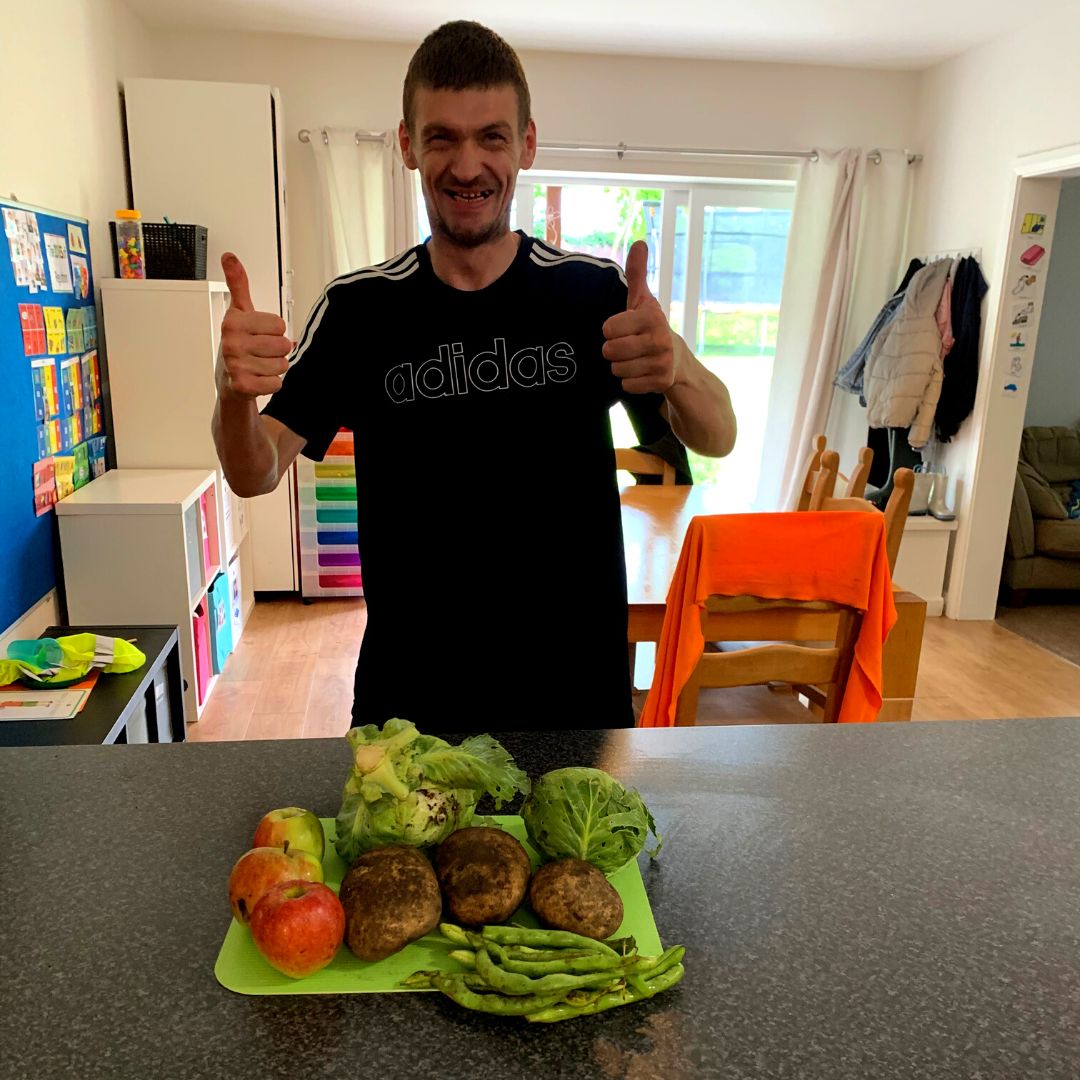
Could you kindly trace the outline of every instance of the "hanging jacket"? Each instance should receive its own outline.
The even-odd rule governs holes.
[[[864,392],[864,368],[874,340],[891,322],[902,301],[904,293],[914,274],[925,266],[919,259],[912,259],[904,276],[894,295],[888,299],[876,317],[867,333],[838,373],[834,381],[836,387],[849,393],[857,393],[860,398],[860,404],[865,407],[866,403]]]
[[[949,442],[972,411],[977,391],[982,300],[988,288],[978,263],[974,258],[967,256],[962,259],[953,275],[952,288],[951,315],[954,344],[944,364],[944,379],[935,419],[937,439],[942,443]]]
[[[926,444],[931,435],[942,382],[941,338],[935,315],[952,264],[950,260],[940,260],[920,270],[912,280],[896,315],[886,331],[874,341],[864,374],[864,386],[868,412],[868,422],[871,427],[910,427],[910,446],[917,448]]]

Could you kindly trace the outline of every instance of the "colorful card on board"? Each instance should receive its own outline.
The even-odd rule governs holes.
[[[45,233],[44,238],[46,253],[53,293],[72,293],[74,289],[67,247],[67,241],[64,235]]]
[[[74,459],[73,482],[75,489],[79,489],[90,481],[90,474],[87,443],[83,442],[74,447],[73,457]]]
[[[102,391],[100,371],[97,349],[93,349],[84,359],[88,362],[90,387],[90,392],[89,397],[91,401],[99,401],[102,397]]]
[[[1021,234],[1028,235],[1033,235],[1045,233],[1047,221],[1047,215],[1040,213],[1025,213],[1022,221],[1021,230]]]
[[[31,293],[47,289],[41,242],[36,213],[4,206],[3,215],[10,258],[17,286],[28,288]]]
[[[67,416],[77,415],[85,403],[83,398],[82,387],[81,365],[79,357],[70,357],[60,361],[60,381],[61,403],[60,410],[62,415]]]
[[[93,305],[84,308],[85,349],[97,349],[97,341],[96,312]]]
[[[47,344],[44,317],[41,306],[34,304],[18,304],[23,343],[24,355],[29,356],[39,356],[47,353]]]
[[[55,465],[52,458],[48,457],[36,462],[33,467],[34,496],[35,512],[39,517],[50,510],[55,504],[57,500],[55,477]]]
[[[75,464],[74,457],[67,454],[54,456],[56,491],[58,500],[65,498],[74,491],[74,483],[73,479]]]
[[[74,294],[77,299],[85,300],[88,298],[90,285],[88,264],[86,259],[78,255],[70,255],[70,263]]]
[[[66,321],[67,347],[70,352],[81,352],[87,347],[84,343],[84,317],[83,313],[85,309],[73,307],[67,310]]]
[[[106,466],[106,438],[104,434],[90,439],[87,441],[89,465],[92,478],[96,478],[104,473]]]
[[[63,311],[60,307],[47,307],[43,309],[47,337],[48,353],[52,355],[58,355],[67,352],[65,322]]]
[[[41,358],[31,362],[31,373],[34,392],[36,417],[39,423],[58,417],[60,411],[60,405],[57,384],[55,362],[50,358]]]
[[[37,427],[38,458],[42,459],[58,453],[62,447],[61,421],[57,419],[53,419]]]
[[[70,222],[67,226],[68,245],[71,252],[86,256],[87,251],[84,233],[82,227]]]
[[[100,435],[104,433],[103,412],[102,403],[98,400],[90,408],[91,413],[89,434]]]

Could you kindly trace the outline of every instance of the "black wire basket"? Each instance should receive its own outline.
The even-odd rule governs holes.
[[[142,229],[146,275],[147,279],[206,280],[207,244],[207,228],[202,225],[154,223],[142,222]],[[115,222],[110,222],[115,269],[118,276]]]

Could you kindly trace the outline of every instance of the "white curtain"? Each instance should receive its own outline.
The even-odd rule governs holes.
[[[818,151],[818,160],[804,162],[799,180],[790,230],[758,502],[761,509],[786,509],[793,506],[812,437],[826,431],[834,398],[833,377],[875,312],[893,290],[904,243],[910,191],[910,169],[903,151],[882,151],[877,163],[865,151],[848,149],[837,152]],[[849,462],[841,449],[843,466]]]
[[[382,141],[357,140],[351,130],[329,128],[312,132],[310,142],[315,158],[323,233],[323,276],[328,280],[355,269],[380,263],[418,242],[414,173],[404,165],[396,139],[391,136]]]

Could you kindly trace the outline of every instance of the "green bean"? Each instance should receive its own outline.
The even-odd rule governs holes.
[[[618,973],[609,971],[578,975],[568,974],[550,974],[535,979],[524,975],[506,971],[498,966],[486,951],[478,951],[476,955],[476,970],[488,983],[491,987],[511,996],[538,995],[557,993],[564,995],[572,989],[602,986],[612,983],[618,977]]]
[[[438,928],[443,937],[455,944],[464,946],[469,944],[465,930],[457,925],[448,923],[440,923]]]
[[[643,994],[629,987],[605,994],[589,1004],[582,1006],[576,1006],[565,1001],[545,1008],[526,1013],[526,1019],[530,1022],[554,1022],[597,1013],[613,1008],[647,999],[677,984],[686,972],[682,964],[676,964],[654,979],[646,980],[646,993]]]
[[[512,959],[533,962],[546,962],[554,960],[564,960],[582,957],[595,957],[599,955],[596,949],[553,949],[543,950],[524,946],[510,945],[500,947],[506,955]]]
[[[433,985],[452,1000],[468,1009],[488,1013],[506,1015],[522,1015],[547,1008],[558,1003],[562,999],[562,995],[533,995],[517,997],[506,997],[500,994],[485,994],[475,992],[468,987],[464,976],[439,973],[432,980]]]
[[[681,962],[685,954],[685,946],[673,946],[657,957],[640,958],[629,970],[634,974],[646,976],[652,978],[662,973],[676,964]]]
[[[449,958],[458,962],[469,968],[475,968],[476,964],[476,954],[471,950],[458,949],[460,950],[453,950],[448,954]]]
[[[609,956],[605,954],[593,951],[545,961],[523,960],[516,959],[505,949],[494,942],[487,942],[487,950],[505,971],[535,977],[551,974],[591,973],[618,968],[629,962],[633,957]],[[571,949],[564,952],[571,953]]]
[[[553,947],[585,948],[618,956],[617,951],[604,942],[566,931],[532,929],[501,926],[485,926],[482,931],[482,935],[485,939],[501,945],[525,945]]]

